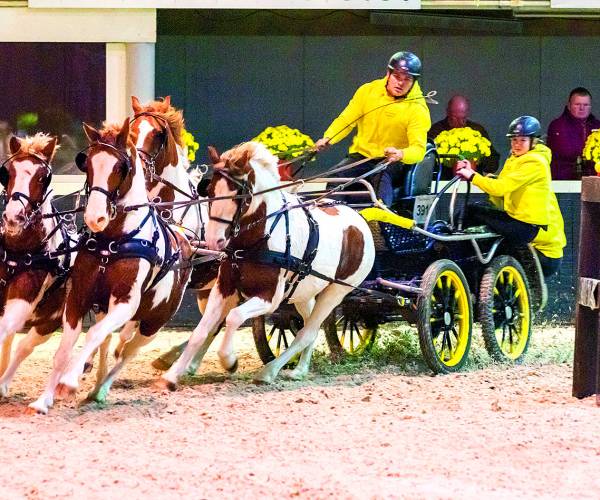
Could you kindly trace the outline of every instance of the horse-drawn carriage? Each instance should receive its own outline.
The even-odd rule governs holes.
[[[506,244],[502,237],[483,228],[463,228],[458,205],[460,179],[455,178],[440,189],[441,162],[434,145],[429,144],[425,158],[420,163],[406,168],[395,190],[395,200],[392,212],[379,208],[372,188],[367,185],[368,202],[354,204],[369,223],[376,247],[375,265],[365,282],[349,294],[322,326],[333,359],[360,355],[373,346],[380,325],[402,319],[417,327],[420,345],[426,363],[436,373],[446,373],[460,370],[469,355],[474,321],[479,321],[487,350],[493,359],[517,362],[523,358],[529,344],[534,313],[542,309],[546,301],[544,280],[536,254],[531,247],[516,247]],[[257,349],[262,361],[267,363],[287,347],[303,321],[291,306],[285,304],[268,318],[261,317],[253,319],[253,333]],[[447,216],[436,219],[435,214],[442,211],[449,197]],[[466,206],[469,195],[469,188],[461,206]],[[351,179],[337,179],[338,183]]]

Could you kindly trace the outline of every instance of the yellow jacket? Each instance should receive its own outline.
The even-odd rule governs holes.
[[[550,194],[549,213],[549,222],[547,231],[541,229],[532,243],[533,247],[549,258],[553,258],[557,259],[563,257],[563,249],[566,245],[566,238],[564,230],[564,221],[555,195],[552,191]]]
[[[347,106],[322,135],[331,139],[330,143],[335,144],[349,134],[354,127],[358,129],[348,153],[358,153],[368,157],[384,157],[384,148],[393,147],[404,150],[403,163],[410,164],[418,162],[424,158],[428,131],[431,125],[430,113],[418,83],[414,82],[413,86],[405,98],[396,99],[388,95],[386,89],[387,77],[363,84],[356,92]]]
[[[549,148],[542,144],[538,144],[530,151],[520,156],[511,155],[505,163],[503,168],[497,178],[485,177],[477,173],[473,176],[472,183],[490,195],[490,200],[493,204],[502,209],[510,216],[520,221],[536,225],[549,225],[550,221],[549,211],[551,188],[551,179],[550,166],[551,152]]]

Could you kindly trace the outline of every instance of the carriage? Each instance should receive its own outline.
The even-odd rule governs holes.
[[[323,328],[332,359],[339,360],[348,356],[359,356],[373,347],[380,324],[403,320],[416,326],[423,358],[434,373],[448,373],[460,370],[468,358],[475,320],[479,322],[487,351],[494,360],[520,362],[528,349],[534,315],[545,306],[547,295],[543,274],[535,252],[531,246],[516,247],[506,244],[502,237],[484,228],[463,228],[459,208],[465,207],[471,193],[468,184],[466,195],[459,195],[460,178],[454,178],[442,188],[440,182],[442,161],[433,144],[429,144],[423,161],[405,169],[397,183],[393,213],[378,207],[372,187],[363,180],[365,193],[351,192],[353,204],[368,221],[376,246],[375,266],[363,284],[348,295],[324,323]],[[283,305],[267,319],[263,316],[254,319],[252,325],[254,339],[261,360],[266,364],[284,350],[302,325],[302,320],[291,305]],[[326,181],[345,183],[351,179],[338,178]]]

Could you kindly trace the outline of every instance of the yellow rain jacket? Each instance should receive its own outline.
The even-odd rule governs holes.
[[[405,98],[396,99],[388,94],[386,90],[387,77],[363,84],[356,92],[348,105],[322,135],[331,139],[331,145],[339,142],[351,132],[354,127],[359,127],[348,153],[358,153],[366,157],[384,157],[384,148],[393,147],[403,150],[403,163],[410,164],[417,163],[424,158],[428,131],[431,125],[430,113],[418,83],[416,80]]]
[[[505,163],[503,168],[497,178],[485,177],[477,173],[472,177],[472,183],[490,195],[490,201],[496,206],[504,210],[509,216],[520,221],[535,225],[545,226],[550,224],[550,216],[549,212],[551,188],[551,179],[550,166],[551,152],[549,148],[542,144],[537,144],[532,150],[520,156],[511,155]]]
[[[547,257],[557,259],[563,257],[563,249],[566,245],[566,238],[564,230],[564,221],[555,195],[552,191],[550,195],[548,231],[541,229],[534,240],[531,245]]]

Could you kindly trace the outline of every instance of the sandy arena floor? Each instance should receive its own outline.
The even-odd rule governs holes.
[[[2,462],[1,498],[120,498],[220,498],[298,497],[303,498],[598,498],[600,494],[600,442],[598,438],[600,411],[591,398],[581,401],[571,398],[571,367],[567,364],[489,369],[449,376],[403,375],[370,371],[328,379],[314,376],[302,383],[284,381],[265,388],[251,384],[248,376],[260,365],[247,329],[238,336],[239,376],[224,376],[212,351],[197,377],[189,378],[178,392],[159,395],[150,386],[158,374],[149,363],[160,352],[187,336],[183,332],[163,332],[123,373],[112,392],[107,407],[59,401],[48,417],[25,415],[26,404],[37,397],[48,373],[57,338],[41,348],[18,371],[9,399],[0,405]],[[82,400],[92,384],[88,375],[78,397]]]

